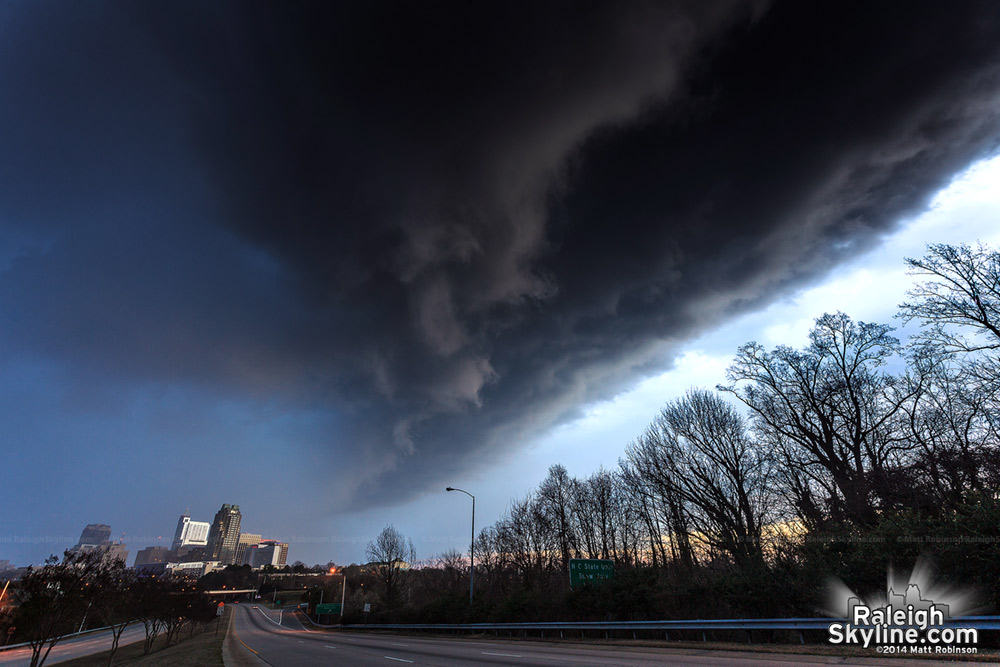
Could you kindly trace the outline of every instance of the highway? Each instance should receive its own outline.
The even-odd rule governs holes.
[[[917,665],[956,664],[932,660],[881,659],[874,654],[869,658],[846,658],[839,656],[811,656],[690,649],[608,646],[495,639],[448,638],[341,632],[327,632],[305,629],[291,609],[281,613],[240,604],[234,616],[232,629],[242,646],[253,651],[257,658],[241,649],[240,665],[270,665],[274,667],[297,667],[305,665],[330,665],[391,667],[395,665],[432,665],[436,667],[462,667],[470,665],[507,665],[519,667],[553,666],[568,667],[647,667],[657,665],[759,667],[802,665]]]
[[[62,640],[53,648],[44,664],[53,664],[74,658],[110,650],[112,640],[110,631],[92,633],[79,637]],[[0,652],[0,664],[4,667],[26,667],[30,665],[31,653],[30,647],[24,647]],[[125,630],[119,643],[120,647],[145,638],[145,632],[141,623],[130,626]]]

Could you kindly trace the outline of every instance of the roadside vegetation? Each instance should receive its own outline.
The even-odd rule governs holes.
[[[220,631],[216,632],[216,623],[195,623],[186,628],[182,637],[169,643],[165,635],[160,635],[154,643],[151,650],[146,652],[142,642],[126,645],[117,650],[113,658],[113,665],[141,665],[145,667],[210,667],[223,665],[222,647],[231,610],[227,610],[227,615],[222,619]],[[62,667],[102,667],[109,664],[111,657],[110,652],[103,652],[58,663]]]
[[[51,557],[42,567],[32,568],[17,582],[12,592],[14,606],[6,621],[12,643],[28,642],[32,651],[30,667],[42,667],[53,648],[66,636],[91,627],[109,627],[112,633],[104,664],[114,665],[120,637],[128,624],[141,623],[145,631],[145,639],[141,644],[142,654],[150,654],[159,637],[167,647],[192,634],[195,625],[204,625],[216,619],[216,608],[193,582],[152,576],[142,576],[127,568],[122,560],[108,558],[105,552],[99,550],[86,553],[66,551],[62,559]]]

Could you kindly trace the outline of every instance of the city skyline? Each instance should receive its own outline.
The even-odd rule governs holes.
[[[265,538],[260,534],[251,534],[241,531],[241,516],[238,505],[224,503],[218,511],[214,523],[193,521],[187,510],[179,517],[173,541],[169,547],[161,545],[162,535],[155,544],[136,550],[132,567],[138,568],[155,564],[186,563],[197,561],[215,563],[217,568],[231,565],[250,565],[256,569],[265,564],[283,567],[287,562],[288,544],[272,538]],[[104,550],[113,558],[128,559],[124,532],[118,540],[111,541],[112,530],[110,524],[92,523],[85,526],[76,544],[68,551],[81,552]],[[232,547],[231,532],[236,534],[236,548]],[[21,567],[41,564],[36,562],[20,564]],[[12,567],[11,562],[5,559],[5,566]]]

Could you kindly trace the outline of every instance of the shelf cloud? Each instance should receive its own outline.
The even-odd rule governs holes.
[[[12,355],[47,360],[84,377],[114,378],[117,383],[193,385],[221,400],[257,401],[328,414],[305,438],[314,462],[346,462],[336,499],[351,506],[402,501],[460,472],[493,462],[598,399],[610,397],[671,364],[677,344],[828,274],[921,210],[960,168],[997,150],[1000,130],[1000,4],[782,2],[438,3],[162,3],[8,6],[0,54],[0,220],[0,307],[7,315],[0,342]]]

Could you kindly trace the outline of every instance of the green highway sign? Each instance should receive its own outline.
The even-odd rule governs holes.
[[[316,614],[341,614],[341,603],[326,603],[322,604],[316,604]]]
[[[597,559],[570,559],[569,567],[571,588],[575,588],[585,583],[600,580],[611,579],[614,575],[614,562],[611,560]]]

